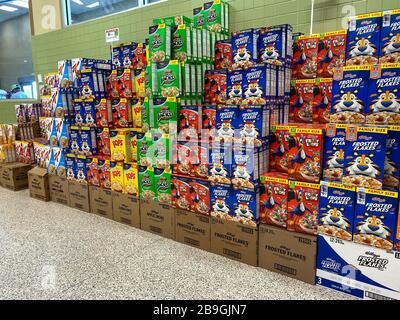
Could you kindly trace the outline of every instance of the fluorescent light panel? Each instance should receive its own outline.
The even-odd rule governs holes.
[[[101,4],[99,2],[95,2],[91,4],[86,6],[88,8],[94,8],[99,6]]]
[[[73,0],[71,1],[79,5],[84,5],[84,3],[80,0]]]
[[[14,1],[10,2],[10,4],[20,7],[25,8],[29,8],[29,5],[27,1],[19,0]]]
[[[8,6],[4,5],[0,5],[0,10],[6,11],[9,12],[14,12],[18,10],[18,8]]]

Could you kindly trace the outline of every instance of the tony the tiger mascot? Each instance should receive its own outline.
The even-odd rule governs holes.
[[[374,113],[381,112],[387,112],[400,113],[400,99],[398,99],[395,93],[399,92],[396,88],[393,92],[386,90],[388,91],[377,90],[380,94],[377,99],[372,102],[371,108]]]
[[[271,44],[268,44],[264,49],[264,51],[261,57],[261,58],[263,62],[274,61],[278,61],[280,57],[279,51],[275,48],[275,43]]]
[[[370,42],[371,36],[370,36],[366,38],[356,38],[356,42],[355,46],[352,47],[350,51],[350,56],[351,58],[355,58],[361,56],[374,56],[377,50],[375,45]]]
[[[400,33],[399,33],[395,35],[391,33],[390,35],[391,37],[390,41],[384,44],[383,47],[382,51],[384,55],[389,55],[395,53],[400,53]]]
[[[375,155],[372,154],[368,155],[363,154],[361,155],[354,153],[356,157],[354,161],[350,162],[346,169],[347,173],[350,175],[361,175],[370,177],[376,179],[380,174],[380,168],[375,164],[374,163],[371,158]]]
[[[244,202],[243,203],[239,203],[237,208],[235,210],[235,216],[238,218],[245,218],[251,220],[254,218],[254,214],[253,213],[250,209],[248,204]]]
[[[342,210],[346,210],[344,209],[330,208],[327,212],[321,215],[321,221],[323,225],[328,226],[333,226],[339,228],[343,230],[348,230],[350,227],[350,221],[343,215]]]
[[[364,106],[363,102],[355,95],[358,93],[358,90],[353,91],[355,92],[350,92],[350,91],[346,93],[342,92],[342,95],[340,99],[335,103],[334,108],[337,112],[355,112],[359,113],[363,110]]]
[[[373,216],[369,216],[364,220],[358,223],[356,227],[357,233],[364,235],[371,235],[384,239],[389,239],[392,233],[390,229],[386,226],[380,218],[374,215]]]

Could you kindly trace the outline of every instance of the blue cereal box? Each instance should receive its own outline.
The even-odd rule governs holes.
[[[382,46],[381,54],[380,63],[400,63],[400,9],[395,9],[397,10],[385,11],[383,14],[383,23],[381,33],[381,48]]]
[[[276,27],[261,29],[259,35],[257,46],[258,54],[258,63],[269,63],[281,66],[285,62],[287,57],[286,46],[286,39],[287,31],[282,27],[276,26]]]
[[[76,158],[74,154],[67,154],[66,157],[66,172],[67,180],[72,181],[73,181],[76,179],[77,173],[77,165]]]
[[[368,107],[366,113],[366,124],[383,125],[400,125],[400,94],[399,90],[400,84],[400,63],[398,64],[385,64],[374,66],[371,70],[371,78],[369,82],[369,96]]]
[[[240,190],[235,190],[233,193],[232,208],[232,212],[233,220],[246,225],[255,226],[257,225],[259,216],[258,212],[259,212],[258,206],[259,200],[259,194],[258,190],[256,191]]]
[[[93,74],[92,69],[87,69],[85,70],[81,70],[79,79],[78,80],[79,93],[80,99],[94,99],[95,97],[95,86]]]
[[[85,112],[83,104],[83,101],[79,99],[75,99],[73,105],[74,114],[75,114],[73,122],[75,126],[82,126],[84,123],[85,116]]]
[[[397,225],[398,203],[398,192],[358,188],[357,191],[357,198],[355,218],[355,223],[353,241],[357,243],[364,244],[388,250],[393,249],[393,243]]]
[[[87,170],[86,163],[87,161],[85,156],[79,155],[76,159],[77,172],[76,175],[76,180],[78,183],[85,184],[87,183]]]
[[[79,132],[79,128],[77,127],[71,127],[70,130],[69,138],[70,148],[70,152],[75,155],[77,155],[80,153],[81,139]]]
[[[400,176],[400,170],[399,172],[400,164],[400,126],[390,126],[388,129],[387,144],[384,169],[384,178],[383,183],[384,187],[395,190],[399,190]]]
[[[344,155],[346,143],[346,132],[347,124],[327,124],[324,147],[324,162],[323,177],[325,180],[341,182],[343,175],[344,159]]]
[[[263,65],[258,65],[247,69],[244,73],[244,80],[243,91],[244,99],[242,104],[249,105],[264,105],[267,101],[267,67]]]
[[[113,69],[116,69],[122,67],[122,62],[123,58],[122,51],[120,46],[116,46],[112,48],[112,63]]]
[[[217,185],[210,187],[210,198],[211,212],[211,216],[219,218],[223,218],[231,215],[232,205],[232,191],[230,187]]]
[[[343,184],[350,186],[362,187],[374,189],[382,189],[384,173],[384,167],[386,151],[387,128],[360,127],[348,126],[346,130],[346,141],[344,167],[344,175],[342,179]]]
[[[209,180],[212,185],[231,185],[231,178],[232,156],[232,147],[228,145],[223,145],[216,143],[211,146],[209,150]]]
[[[82,127],[80,131],[80,139],[81,143],[80,150],[80,154],[84,156],[88,156],[97,155],[97,148],[96,131],[94,128],[84,127]]]
[[[94,102],[91,98],[91,100],[87,100],[83,102],[83,107],[85,116],[84,119],[85,126],[94,127],[96,127],[96,111]]]
[[[264,106],[254,106],[252,107],[248,107],[240,108],[238,115],[237,124],[237,128],[239,131],[239,135],[238,139],[235,139],[235,143],[250,145],[260,147],[264,138],[268,137],[269,133],[269,122],[268,109]]]
[[[348,25],[348,33],[346,54],[347,61],[347,65],[370,65],[378,63],[380,54],[381,32],[383,12],[374,13],[350,17]]]
[[[236,189],[254,190],[258,186],[259,174],[259,170],[260,166],[258,162],[259,160],[258,153],[258,149],[243,147],[239,149],[235,149],[233,153],[232,172],[232,184],[235,190]]]
[[[360,124],[365,121],[365,109],[368,102],[368,89],[371,66],[351,66],[349,67],[344,67],[342,72],[336,72],[332,87],[332,100],[330,121],[334,123],[349,123]]]
[[[253,28],[241,31],[232,33],[232,55],[233,61],[232,69],[246,69],[253,66],[257,59],[257,44],[255,40],[257,37]]]
[[[232,143],[235,135],[235,131],[237,128],[237,121],[239,112],[239,108],[235,106],[229,106],[221,108],[217,108],[216,115],[216,135],[215,140],[218,142]]]
[[[318,226],[318,233],[350,241],[352,240],[352,234],[354,221],[355,203],[355,187],[347,186],[338,183],[321,181],[321,186],[319,207]]]
[[[243,99],[243,89],[244,78],[243,80],[244,72],[241,70],[234,70],[236,71],[232,71],[228,72],[227,77],[227,83],[226,87],[227,93],[226,92],[227,99],[226,103],[229,105],[238,105],[242,103]]]

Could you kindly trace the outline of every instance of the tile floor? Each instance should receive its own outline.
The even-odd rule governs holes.
[[[0,188],[0,299],[244,299],[351,299],[351,297],[318,287],[305,284],[266,270],[252,267],[206,252],[90,214],[52,203],[45,203],[29,198],[28,191],[13,192]]]

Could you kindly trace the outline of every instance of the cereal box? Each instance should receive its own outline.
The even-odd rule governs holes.
[[[171,170],[168,168],[164,169],[160,169],[156,168],[155,170],[154,168],[154,180],[157,201],[160,203],[168,204],[172,204],[171,187]]]
[[[225,104],[227,99],[226,95],[227,75],[226,70],[206,70],[205,73],[204,98],[205,103],[217,104]]]
[[[324,131],[319,128],[304,128],[298,127],[291,129],[291,138],[289,144],[288,166],[289,179],[300,181],[315,183],[319,183],[322,173],[323,143]]]
[[[187,176],[193,175],[193,171],[194,165],[198,157],[198,155],[193,152],[195,146],[197,146],[197,142],[192,141],[186,142],[188,141],[175,141],[173,148],[173,170],[174,174],[178,174],[182,175]]]
[[[202,122],[202,107],[198,106],[182,106],[179,111],[179,135],[181,139],[197,139],[201,131],[202,125],[201,120]]]
[[[80,134],[80,143],[81,141],[80,150],[79,154],[86,156],[90,156],[99,154],[98,153],[96,135],[96,130],[93,128],[86,127],[82,127],[79,132]]]
[[[302,123],[313,123],[313,114],[316,114],[316,102],[314,98],[315,80],[298,80],[292,82],[291,94],[290,99],[290,113],[289,117],[291,118],[293,122]]]
[[[400,215],[398,215],[397,226],[396,230],[397,229],[394,241],[394,250],[399,251],[400,251]]]
[[[398,192],[357,188],[357,201],[356,205],[353,240],[354,242],[364,244],[392,251],[394,238],[396,231],[398,208]]]
[[[154,158],[154,149],[152,148],[153,142],[152,137],[150,132],[146,133],[137,133],[137,160],[139,165],[145,167],[149,166],[153,166]]]
[[[231,185],[232,167],[232,147],[226,144],[224,145],[215,144],[210,147],[209,153],[209,180],[212,185]]]
[[[216,115],[216,135],[215,140],[219,142],[232,143],[235,135],[235,130],[237,129],[239,112],[239,108],[234,106],[228,106],[223,108],[217,108]]]
[[[332,86],[332,103],[330,121],[336,123],[352,123],[359,124],[365,122],[365,107],[368,102],[368,85],[370,77],[371,66],[351,66],[349,67],[344,67],[342,72],[338,71],[335,75]]]
[[[285,29],[277,26],[277,27],[266,28],[262,28],[259,33],[257,44],[258,56],[258,63],[269,63],[279,65],[283,65],[285,62],[287,56],[286,33]]]
[[[202,133],[205,137],[203,138],[207,139],[210,137],[214,136],[216,132],[216,107],[214,106],[207,105],[202,107]]]
[[[191,199],[190,194],[190,181],[192,180],[183,177],[177,176],[173,176],[171,180],[171,188],[172,202],[174,207],[178,209],[189,210],[190,210]]]
[[[97,124],[96,117],[96,111],[94,103],[92,99],[88,100],[85,100],[83,103],[84,115],[84,125],[87,126],[92,127],[96,127],[96,122]]]
[[[95,116],[96,122],[96,126],[99,127],[109,127],[112,123],[112,115],[111,110],[110,101],[106,99],[96,99],[94,103],[95,105],[95,110],[96,114]]]
[[[384,169],[384,175],[383,186],[386,188],[397,190],[399,189],[400,177],[400,170],[399,172],[400,164],[400,126],[389,126],[388,131],[385,160]]]
[[[77,168],[76,181],[79,183],[83,184],[87,184],[87,172],[86,161],[86,157],[81,155],[78,155],[76,158]]]
[[[209,149],[210,149],[208,140],[203,140],[205,141],[199,141],[198,143],[194,143],[190,145],[190,147],[195,158],[193,161],[193,164],[191,168],[191,172],[190,175],[199,178],[204,179],[208,179],[208,174],[209,170],[208,169]]]
[[[288,212],[287,229],[290,231],[311,234],[317,234],[318,218],[319,197],[320,191],[320,185],[316,184],[293,181],[289,181],[288,198]]]
[[[321,181],[321,185],[319,209],[318,224],[318,233],[346,240],[352,241],[352,232],[354,225],[355,199],[356,196],[355,187],[345,186],[339,183]]]
[[[152,100],[153,104],[150,108],[150,127],[156,129],[161,133],[169,134],[169,133],[173,134],[177,132],[177,120],[178,106],[177,101],[175,97],[171,97],[167,98],[153,98]]]
[[[292,66],[293,70],[293,79],[313,79],[317,77],[318,61],[318,49],[321,36],[320,34],[314,34],[309,36],[302,36],[298,37],[295,43],[293,50],[293,62]]]
[[[233,152],[232,165],[232,174],[231,179],[234,189],[243,189],[254,190],[258,186],[259,176],[259,169],[260,167],[258,154],[259,150],[253,147],[242,146],[241,148],[235,148]]]
[[[99,173],[98,166],[98,159],[93,157],[90,157],[86,158],[87,180],[89,185],[99,187],[100,185]]]
[[[400,125],[400,94],[399,90],[400,82],[400,64],[383,64],[378,66],[373,66],[371,70],[371,78],[369,81],[368,96],[369,94],[368,103],[366,110],[366,124],[383,125]]]
[[[330,115],[332,96],[332,78],[322,78],[316,80],[314,90],[314,98],[315,112],[313,112],[313,122],[322,123],[326,123],[330,122]]]
[[[94,82],[92,69],[85,69],[87,70],[82,70],[80,71],[80,75],[78,79],[79,97],[79,98],[83,100],[86,99],[92,99],[96,98],[95,95],[95,86]]]
[[[198,7],[193,9],[193,26],[196,28],[200,28],[204,26],[205,24],[204,16],[203,16],[202,12],[203,8],[202,7]]]
[[[98,151],[99,155],[105,156],[109,156],[111,155],[110,150],[110,132],[108,128],[97,128],[96,137],[97,135],[97,141]]]
[[[74,119],[74,125],[78,126],[82,126],[84,123],[85,116],[85,112],[83,104],[83,101],[79,99],[76,99],[75,98],[73,107],[75,116]]]
[[[244,95],[243,96],[244,78],[244,72],[241,70],[234,70],[227,73],[226,94],[227,99],[226,103],[229,104],[234,105],[238,105],[242,104],[243,99]]]
[[[232,204],[233,197],[231,188],[227,186],[214,185],[210,187],[210,196],[211,216],[219,218],[222,218],[233,215]]]
[[[169,60],[171,57],[171,30],[170,26],[166,26],[165,24],[160,24],[158,25],[154,25],[149,28],[149,48],[150,58],[152,62],[159,62]]]
[[[289,183],[287,173],[272,172],[270,173],[264,174],[259,178],[263,186],[260,198],[260,223],[267,224],[279,227],[286,228],[287,224],[287,208],[288,186]]]
[[[248,106],[240,109],[237,116],[238,118],[236,127],[239,131],[239,139],[235,139],[237,143],[259,147],[261,146],[264,138],[268,137],[269,133],[269,122],[268,111],[265,106]]]
[[[133,52],[132,59],[132,68],[136,70],[137,69],[145,69],[146,65],[147,65],[146,54],[146,47],[144,43],[137,43],[133,42],[132,47]]]
[[[254,29],[248,29],[241,31],[232,33],[232,36],[231,40],[232,44],[232,69],[246,69],[253,66],[257,60],[257,50],[256,33]]]
[[[147,167],[139,166],[139,191],[140,197],[141,199],[150,200],[155,200],[156,198],[155,186],[154,182],[154,169],[151,167]]]
[[[67,180],[71,181],[75,181],[76,180],[77,172],[77,165],[76,158],[74,154],[67,154],[66,157],[66,174]]]
[[[111,186],[111,190],[118,192],[122,192],[121,193],[125,191],[124,168],[123,163],[119,162],[111,161],[110,164],[110,168]]]
[[[105,159],[99,158],[98,161],[98,167],[100,183],[100,187],[104,189],[111,189],[111,180],[110,165],[110,161]]]
[[[150,102],[149,98],[146,97],[140,107],[141,109],[141,126],[142,132],[148,132],[150,129]]]
[[[375,189],[382,189],[382,184],[384,176],[384,169],[386,150],[386,142],[388,130],[385,128],[362,127],[348,126],[346,130],[346,140],[344,166],[344,175],[342,180],[343,184],[353,186]]]
[[[110,133],[110,144],[111,160],[116,161],[122,161],[129,162],[131,161],[130,156],[129,132],[129,130],[126,130],[122,129],[123,130],[111,130]]]
[[[318,76],[323,77],[329,78],[333,77],[335,68],[342,68],[345,64],[346,54],[346,50],[347,30],[339,30],[341,31],[329,32],[325,33],[322,37],[322,42],[321,40],[319,44],[318,57]]]
[[[400,63],[400,34],[399,29],[400,13],[400,9],[395,10],[387,11],[383,12],[383,23],[381,33],[381,48],[382,46],[381,54],[380,63]]]
[[[190,204],[190,211],[201,214],[206,215],[210,215],[210,186],[208,181],[198,180],[192,180],[189,182]]]
[[[270,145],[270,159],[269,161],[271,169],[279,172],[288,173],[288,156],[290,136],[290,127],[283,125],[276,125],[272,126],[271,133],[269,141]]]
[[[214,70],[229,69],[232,67],[232,44],[230,40],[218,40],[220,41],[216,41],[215,45]]]
[[[272,87],[267,88],[267,68],[262,65],[257,65],[244,71],[243,80],[243,98],[242,104],[247,105],[262,105],[266,104],[267,100],[267,96],[269,97],[271,93],[269,88]]]
[[[138,197],[139,195],[138,174],[138,168],[136,164],[132,163],[124,163],[123,167],[123,171],[125,187],[124,192],[130,195],[132,195]]]
[[[112,64],[113,68],[118,68],[122,67],[122,62],[123,58],[122,56],[121,47],[120,46],[116,46],[112,48]]]
[[[330,181],[334,181],[341,182],[342,180],[344,169],[344,156],[346,145],[346,132],[347,124],[327,124],[326,131],[324,146],[324,161],[323,178]]]
[[[186,62],[192,60],[192,55],[191,48],[192,50],[191,37],[191,31],[190,26],[185,24],[180,24],[182,25],[177,25],[173,27],[172,38],[172,59],[177,60],[180,62]]]
[[[232,211],[233,221],[235,221],[247,225],[256,226],[259,218],[259,210],[258,206],[259,200],[259,196],[258,191],[238,190],[233,191],[232,207]]]
[[[225,3],[219,0],[215,0],[213,1],[204,3],[202,13],[204,18],[205,26],[208,30],[218,32],[226,31],[225,18]]]
[[[121,67],[126,68],[131,68],[132,66],[133,52],[132,47],[132,43],[127,43],[129,44],[122,44],[120,48],[121,53],[120,58],[122,58],[121,65]]]
[[[170,168],[171,161],[170,146],[170,136],[167,134],[153,134],[152,139],[152,146],[154,153],[154,161],[153,165],[157,168],[162,169],[166,169]]]
[[[370,65],[378,63],[380,54],[382,18],[383,12],[377,12],[375,13],[349,17],[346,55],[347,65]]]
[[[137,147],[137,136],[139,132],[136,131],[136,129],[130,129],[129,139],[130,147],[130,153],[131,153],[130,157],[132,162],[136,163],[137,161],[137,154],[138,156]]]
[[[146,89],[145,84],[146,80],[145,79],[146,75],[146,71],[143,69],[136,69],[134,72],[134,91],[136,95],[137,98],[142,98],[146,97]]]
[[[142,123],[141,112],[142,100],[140,99],[133,99],[131,100],[132,108],[132,118],[133,128],[136,129],[141,129]]]
[[[128,128],[132,126],[132,119],[131,106],[129,100],[124,98],[120,98],[122,99],[113,99],[111,102],[112,116],[113,120],[113,124],[115,128]]]
[[[161,62],[157,63],[157,83],[158,95],[164,97],[178,97],[182,92],[182,86],[181,65],[178,60],[171,60],[169,61]]]
[[[69,140],[70,146],[70,152],[76,155],[77,155],[80,153],[81,143],[81,137],[79,133],[79,129],[76,127],[71,127],[70,130]]]

